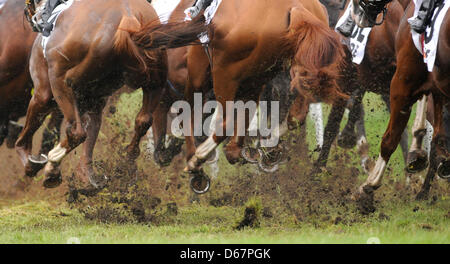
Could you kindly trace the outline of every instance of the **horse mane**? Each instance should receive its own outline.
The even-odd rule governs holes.
[[[289,30],[285,37],[285,44],[284,51],[294,55],[294,59],[291,71],[293,78],[291,86],[301,93],[307,90],[316,97],[321,98],[326,102],[332,102],[340,98],[349,97],[341,92],[336,80],[338,79],[344,55],[344,51],[338,35],[333,31],[324,23],[317,19],[310,13],[306,10],[302,8],[295,8],[291,10],[291,14]]]

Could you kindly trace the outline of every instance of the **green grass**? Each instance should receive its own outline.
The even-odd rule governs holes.
[[[218,208],[193,205],[182,208],[172,224],[155,226],[134,223],[121,225],[117,224],[102,224],[87,220],[75,210],[68,209],[64,206],[55,207],[44,201],[5,206],[0,209],[0,243],[67,243],[68,239],[75,237],[79,239],[81,243],[367,243],[368,238],[375,237],[380,239],[381,243],[450,243],[450,220],[448,214],[450,201],[446,200],[432,205],[421,202],[397,205],[384,209],[385,214],[389,215],[389,221],[376,215],[368,217],[362,222],[349,225],[345,224],[334,224],[318,227],[308,224],[288,222],[279,225],[272,219],[263,218],[261,228],[247,229],[239,231],[234,230],[233,225],[243,208],[224,207]],[[418,207],[417,211],[412,209]]]

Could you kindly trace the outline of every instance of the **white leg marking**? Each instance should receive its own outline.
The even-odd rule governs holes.
[[[427,102],[427,97],[424,95],[422,99],[418,102],[416,110],[416,115],[413,126],[412,131],[413,136],[411,145],[410,150],[410,152],[417,150],[420,150],[422,146],[422,139],[419,138],[414,136],[415,132],[419,130],[422,130],[426,128],[426,124]]]
[[[51,150],[48,155],[48,160],[51,162],[59,163],[64,157],[65,156],[67,151],[65,148],[61,147],[61,144],[59,144]]]
[[[199,159],[204,159],[208,156],[210,152],[216,148],[217,144],[214,140],[212,135],[209,138],[198,147],[195,153],[195,156]]]
[[[375,187],[381,185],[381,181],[385,170],[386,168],[387,163],[380,155],[378,158],[378,159],[375,166],[372,171],[371,171],[369,176],[364,185],[367,185]]]
[[[309,109],[310,117],[313,119],[315,127],[317,145],[320,147],[324,146],[323,145],[324,130],[323,123],[323,116],[322,107],[321,103],[312,103],[314,104],[310,104]]]
[[[426,121],[426,134],[424,137],[423,142],[423,146],[424,150],[428,153],[428,157],[430,156],[431,148],[431,144],[433,136],[434,130],[434,129],[430,122]]]

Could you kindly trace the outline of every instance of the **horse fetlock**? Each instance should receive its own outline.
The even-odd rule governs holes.
[[[46,177],[43,184],[45,188],[53,188],[57,187],[62,183],[62,179],[61,172],[59,167],[59,163],[50,161],[46,164],[44,169],[44,173]]]
[[[424,170],[428,167],[428,155],[426,151],[419,149],[420,150],[415,150],[408,153],[407,163],[406,170],[409,173],[417,173]]]

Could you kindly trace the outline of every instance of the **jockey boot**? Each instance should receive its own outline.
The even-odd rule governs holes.
[[[410,25],[411,29],[420,34],[424,33],[431,17],[435,6],[437,1],[439,0],[423,0],[417,15],[418,16],[413,19],[409,19],[408,22]]]
[[[195,4],[191,7],[187,9],[186,9],[185,13],[191,18],[193,18],[197,16],[201,11],[205,9],[211,4],[213,0],[197,0]]]
[[[343,24],[336,28],[344,37],[350,37],[351,34],[354,28],[355,24],[355,23],[352,18],[350,14],[349,14],[347,18]]]

